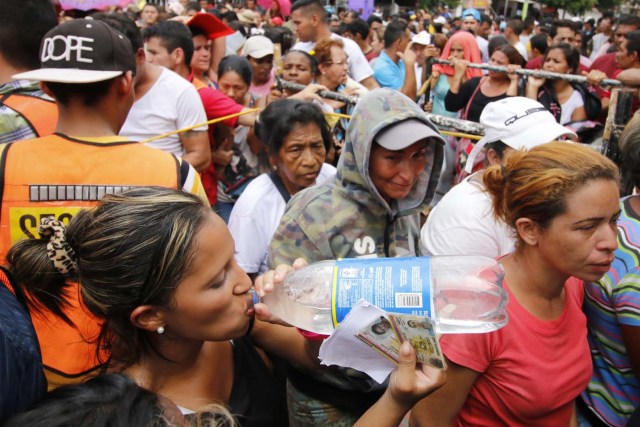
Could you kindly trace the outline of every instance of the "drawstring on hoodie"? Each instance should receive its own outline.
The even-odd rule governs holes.
[[[386,218],[386,222],[384,232],[384,251],[385,257],[390,257],[390,240],[391,228],[397,217],[395,214],[392,217],[387,211]]]

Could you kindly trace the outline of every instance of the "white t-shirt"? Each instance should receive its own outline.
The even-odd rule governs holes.
[[[340,40],[343,42],[345,52],[348,58],[349,74],[355,81],[360,82],[373,75],[373,71],[359,46],[352,40],[340,36],[336,34],[332,33],[331,38],[336,40]],[[293,49],[309,52],[314,49],[316,42],[299,42],[293,46]]]
[[[479,255],[494,258],[504,255],[513,251],[515,243],[515,237],[510,226],[494,217],[490,195],[484,189],[483,184],[469,180],[477,176],[474,174],[451,189],[431,211],[421,231],[420,240],[421,255]]]
[[[235,242],[236,260],[240,266],[248,273],[264,273],[267,269],[267,253],[270,242],[285,212],[286,204],[284,200],[268,174],[262,174],[251,182],[243,192],[235,204],[230,215],[228,227]],[[336,169],[328,164],[323,165],[315,184],[321,184],[336,173]]]
[[[564,125],[571,122],[571,118],[574,111],[578,108],[584,106],[584,101],[580,92],[574,89],[569,99],[563,104],[561,104],[561,113],[560,124]]]
[[[482,55],[482,62],[486,64],[488,64],[490,58],[489,54],[488,45],[489,44],[488,40],[487,40],[481,36],[476,36],[476,40],[480,51]]]
[[[597,58],[603,54],[600,48],[608,42],[609,36],[603,33],[598,33],[593,36],[592,41],[592,52],[589,59],[593,61]]]
[[[200,97],[196,89],[191,83],[174,72],[162,67],[162,73],[150,89],[138,100],[134,103],[120,132],[120,136],[125,136],[134,141],[139,141],[207,121],[205,111]],[[176,156],[181,157],[186,153],[177,133],[145,144],[151,147],[163,150]],[[193,130],[198,131],[208,131],[206,125]]]
[[[517,42],[513,47],[518,51],[525,61],[527,61],[528,60],[528,56],[526,46],[521,42]]]

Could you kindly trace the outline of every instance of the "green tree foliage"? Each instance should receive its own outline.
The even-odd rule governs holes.
[[[546,6],[564,10],[575,15],[580,15],[590,10],[594,7],[597,7],[601,12],[608,11],[612,11],[614,7],[620,4],[623,0],[544,0],[543,2]]]
[[[422,8],[431,11],[435,11],[438,5],[448,5],[452,11],[460,4],[460,0],[420,0],[419,2]]]

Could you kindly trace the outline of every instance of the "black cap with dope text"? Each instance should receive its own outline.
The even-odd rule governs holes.
[[[76,19],[56,26],[46,34],[42,42],[40,51],[41,69],[30,71],[14,75],[13,78],[49,82],[79,84],[99,82],[111,79],[121,75],[128,71],[135,72],[136,66],[135,57],[131,44],[126,37],[103,22],[89,19]]]

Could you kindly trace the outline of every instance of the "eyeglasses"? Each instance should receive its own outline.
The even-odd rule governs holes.
[[[339,61],[335,62],[328,62],[325,64],[332,66],[332,65],[336,65],[339,67],[348,67],[348,62],[346,61]]]

